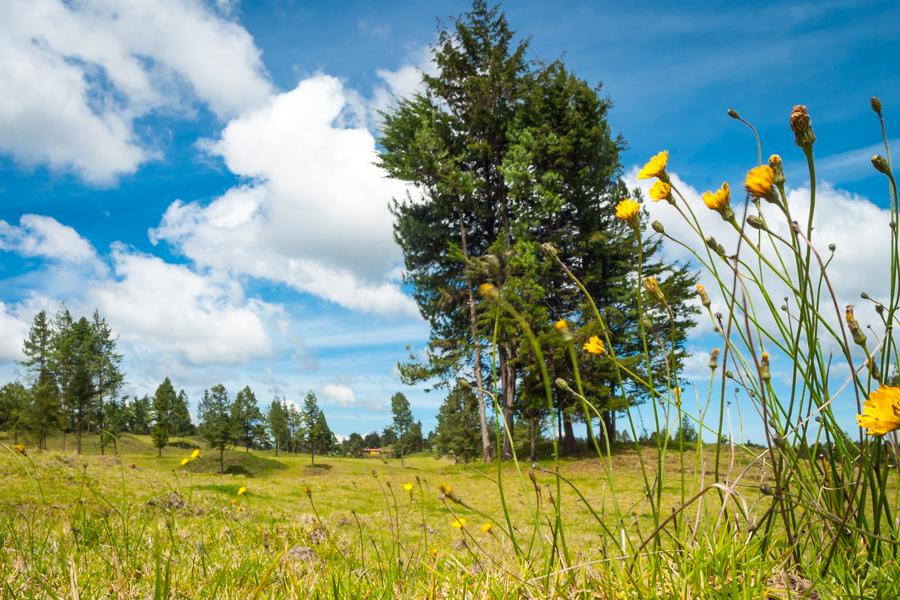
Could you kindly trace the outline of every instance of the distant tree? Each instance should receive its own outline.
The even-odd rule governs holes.
[[[97,428],[100,433],[100,444],[101,454],[105,454],[105,447],[109,437],[108,432],[104,434],[105,424],[104,398],[115,396],[124,382],[124,375],[120,368],[122,356],[116,352],[116,346],[117,340],[107,322],[96,309],[91,319],[91,363],[96,401],[96,410],[95,415]]]
[[[71,313],[65,305],[61,305],[54,316],[52,324],[51,358],[50,365],[59,395],[59,415],[58,422],[63,434],[62,443],[62,450],[66,452],[67,442],[67,435],[74,427],[74,412],[71,389],[75,368],[74,360],[75,354],[72,350],[72,341],[71,330],[74,324]]]
[[[35,316],[23,345],[24,360],[20,363],[28,370],[31,386],[30,401],[17,416],[21,424],[36,437],[40,448],[46,448],[46,441],[48,433],[62,425],[59,401],[59,391],[54,371],[54,346],[55,338],[52,325],[45,311],[40,311]]]
[[[27,429],[28,410],[31,399],[28,389],[19,382],[12,382],[4,385],[0,390],[0,429],[13,433],[14,443],[18,443],[18,435],[21,429]]]
[[[381,437],[377,432],[373,431],[365,435],[363,439],[364,447],[369,448],[380,448],[382,443]]]
[[[70,368],[70,377],[67,389],[68,404],[73,412],[73,416],[76,434],[76,450],[79,455],[82,449],[82,436],[85,431],[92,413],[95,399],[98,395],[99,389],[94,378],[95,351],[92,325],[86,318],[82,317],[71,326],[69,330],[61,334],[65,340],[63,347],[67,355],[66,360]]]
[[[362,449],[364,446],[364,438],[358,433],[354,432],[349,435],[342,445],[343,449],[345,455],[350,456],[357,457],[362,455]]]
[[[169,420],[170,434],[182,437],[192,435],[196,432],[196,428],[193,423],[190,415],[187,396],[184,390],[180,390],[175,398],[169,412]]]
[[[304,414],[294,403],[284,405],[287,413],[287,420],[289,435],[289,447],[291,452],[302,452],[306,446],[306,428]]]
[[[104,404],[104,430],[113,442],[115,454],[118,454],[118,440],[122,432],[126,431],[128,427],[128,422],[127,407],[125,399],[118,401],[113,398]]]
[[[439,455],[453,455],[467,461],[478,456],[481,451],[479,432],[479,416],[477,400],[470,387],[457,384],[452,390],[442,404],[439,410],[435,432],[434,447]]]
[[[271,403],[267,416],[269,431],[274,444],[275,451],[275,455],[278,456],[279,450],[286,447],[289,442],[290,436],[290,432],[288,422],[288,411],[283,400],[276,396]]]
[[[404,464],[404,458],[408,451],[407,445],[411,440],[407,437],[414,422],[409,402],[403,393],[397,392],[391,397],[391,407],[393,416],[392,429],[397,437],[397,441],[393,444],[394,455],[401,457],[401,464]],[[419,431],[419,437],[421,437],[421,428]]]
[[[199,433],[212,447],[219,450],[220,460],[220,472],[224,473],[224,451],[232,442],[232,430],[230,417],[231,409],[231,402],[226,389],[222,384],[218,384],[205,391],[198,410],[200,422]]]
[[[153,413],[154,423],[151,430],[151,434],[154,446],[158,448],[159,456],[161,456],[161,450],[167,443],[172,429],[170,420],[173,407],[177,400],[177,395],[170,380],[167,376],[163,382],[159,385],[153,397]]]
[[[258,436],[259,428],[262,422],[262,415],[257,403],[256,397],[250,387],[247,386],[238,392],[231,406],[231,412],[230,416],[232,432],[232,438],[235,442],[245,446],[247,453],[254,444],[254,439]]]
[[[311,460],[311,464],[314,464],[314,457],[317,449],[321,450],[322,446],[327,444],[326,436],[330,438],[331,434],[324,419],[324,415],[319,408],[317,402],[317,398],[313,391],[309,391],[305,398],[303,412],[306,431],[306,438],[307,448],[310,453]]]
[[[673,434],[671,442],[677,446],[680,441],[686,444],[690,443],[692,444],[696,442],[698,438],[698,432],[691,419],[685,415],[682,418],[678,428]]]
[[[381,435],[381,447],[393,446],[397,442],[398,438],[396,433],[391,426],[387,426],[383,431]]]
[[[125,411],[125,415],[128,431],[140,435],[146,435],[150,433],[152,417],[152,402],[148,394],[140,398],[135,397],[127,405]]]

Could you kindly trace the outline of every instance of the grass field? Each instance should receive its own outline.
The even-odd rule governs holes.
[[[217,455],[203,448],[199,460],[180,466],[191,449],[167,447],[159,458],[147,437],[125,435],[119,442],[119,456],[100,456],[96,438],[86,437],[82,456],[59,451],[60,439],[51,440],[49,452],[31,451],[22,457],[7,443],[0,457],[0,566],[5,597],[135,598],[366,597],[542,597],[550,595],[596,597],[759,597],[765,589],[775,597],[798,586],[778,579],[777,565],[754,560],[755,545],[717,543],[688,561],[671,560],[672,578],[651,582],[639,572],[640,562],[621,558],[656,527],[647,509],[641,472],[633,450],[614,453],[610,464],[617,497],[610,495],[605,461],[596,457],[561,461],[561,553],[548,563],[549,528],[535,526],[534,519],[552,520],[557,493],[550,465],[528,465],[505,464],[499,474],[509,512],[509,524],[502,513],[496,466],[469,466],[422,455],[406,459],[318,457],[312,466],[308,456],[232,450],[226,454],[226,465],[239,474],[218,475]],[[686,495],[692,495],[709,477],[712,447],[685,453]],[[708,525],[721,516],[721,501],[702,498],[683,513],[684,526],[711,536]],[[738,480],[742,500],[755,515],[768,498],[758,490],[769,478],[758,462]],[[726,450],[732,481],[749,465],[751,454],[743,449],[732,455]],[[681,485],[666,485],[662,505],[670,510],[681,503]],[[668,481],[678,482],[682,456],[670,451],[667,464]],[[614,506],[622,507],[627,528],[606,533],[617,521]],[[638,552],[652,560],[669,555],[652,545]],[[523,553],[516,553],[506,532],[511,523]]]

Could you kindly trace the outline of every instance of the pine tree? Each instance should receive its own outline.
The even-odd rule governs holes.
[[[220,460],[220,472],[224,474],[224,451],[233,441],[230,415],[231,411],[231,402],[226,389],[222,384],[218,384],[205,391],[198,410],[200,422],[199,433],[209,443],[211,447],[219,450]]]
[[[262,421],[262,415],[258,406],[256,398],[250,387],[247,386],[238,392],[231,406],[231,415],[232,439],[237,443],[244,445],[248,453],[253,444]]]
[[[28,370],[31,383],[30,400],[17,417],[25,428],[37,437],[39,448],[46,448],[47,434],[61,425],[61,417],[59,405],[59,392],[53,370],[54,360],[54,346],[55,338],[52,325],[45,311],[40,311],[35,316],[23,345],[23,352],[25,359],[20,363]]]
[[[91,323],[92,345],[92,358],[95,388],[97,398],[96,417],[97,427],[100,433],[100,442],[101,454],[105,454],[105,447],[109,432],[104,432],[105,427],[104,418],[104,398],[108,396],[115,396],[124,381],[124,375],[119,368],[123,356],[115,352],[117,341],[105,319],[95,310],[93,314]]]
[[[196,429],[191,418],[188,405],[188,399],[184,390],[180,390],[175,398],[170,409],[168,419],[170,427],[170,434],[178,436],[186,436],[193,435]]]
[[[310,454],[311,464],[314,464],[314,459],[317,448],[319,447],[322,436],[322,432],[319,427],[320,422],[319,418],[320,410],[317,403],[317,398],[313,391],[309,391],[306,396],[304,402],[304,407],[302,413],[305,426],[306,440],[306,445]]]
[[[283,400],[276,396],[271,403],[267,416],[268,425],[275,449],[275,455],[278,456],[279,450],[285,448],[290,438],[290,433],[288,425],[288,413],[284,405]]]
[[[4,385],[0,390],[0,430],[13,433],[14,444],[18,443],[18,436],[20,431],[28,428],[28,410],[31,400],[29,390],[19,382],[12,382]]]
[[[478,423],[479,417],[477,407],[477,400],[469,386],[457,385],[452,390],[442,404],[439,410],[435,432],[434,447],[439,455],[453,455],[467,462],[479,455]]]
[[[138,435],[146,435],[150,433],[152,417],[152,402],[148,394],[140,398],[134,397],[127,406],[126,413],[127,430]]]
[[[412,414],[409,402],[403,393],[397,392],[391,397],[391,406],[393,417],[393,421],[392,428],[397,437],[397,441],[394,445],[394,455],[401,457],[401,464],[404,465],[404,458],[408,450],[406,446],[412,442],[408,435],[414,423]]]
[[[172,425],[170,420],[173,407],[177,401],[176,393],[170,380],[167,376],[156,390],[152,402],[154,424],[151,430],[151,435],[153,440],[154,446],[158,448],[158,455],[161,456],[161,450],[168,443],[169,437],[172,431]]]

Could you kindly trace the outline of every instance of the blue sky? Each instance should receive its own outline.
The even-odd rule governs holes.
[[[308,388],[318,391],[333,429],[340,434],[380,429],[389,422],[388,400],[394,391],[406,392],[427,429],[432,428],[440,394],[401,385],[394,369],[409,345],[420,349],[428,333],[399,282],[401,256],[391,240],[387,201],[405,188],[383,179],[372,165],[377,110],[416,88],[417,69],[426,67],[438,20],[465,11],[465,2],[179,2],[167,0],[136,6],[109,1],[1,0],[7,16],[0,28],[0,136],[0,379],[15,377],[21,336],[35,311],[66,301],[77,312],[100,307],[120,333],[131,393],[150,391],[167,374],[196,401],[203,389],[221,380],[232,392],[249,383],[264,404],[277,392],[297,401]],[[663,147],[669,149],[671,169],[694,193],[739,179],[756,158],[749,133],[725,115],[732,106],[759,128],[766,152],[782,153],[793,188],[806,183],[802,160],[786,122],[792,104],[806,103],[814,117],[820,172],[838,206],[851,213],[886,206],[885,185],[867,163],[880,137],[867,99],[877,94],[884,103],[891,133],[893,107],[899,106],[900,5],[885,2],[729,3],[646,2],[630,8],[614,2],[514,2],[504,6],[513,29],[530,37],[532,58],[559,59],[613,98],[612,127],[628,141],[624,162],[629,170]],[[855,250],[860,234],[837,228],[848,302],[864,287],[868,255]],[[692,340],[699,366],[712,340],[702,326]]]

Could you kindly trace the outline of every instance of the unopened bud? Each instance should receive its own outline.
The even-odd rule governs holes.
[[[555,258],[558,254],[556,249],[550,242],[546,242],[541,244],[541,248],[544,253],[550,256]]]
[[[870,105],[873,111],[880,117],[882,116],[882,106],[881,102],[879,98],[873,95],[870,100]]]
[[[760,492],[764,495],[768,495],[769,496],[774,495],[774,491],[770,485],[764,483],[759,486],[759,488]]]
[[[795,142],[798,147],[811,147],[816,139],[811,123],[811,119],[805,105],[795,105],[790,115],[790,126],[795,136]]]
[[[871,299],[867,292],[862,292],[860,295],[861,298],[865,300]]]
[[[711,305],[711,301],[709,296],[702,284],[697,284],[696,289],[702,305],[708,309]]]
[[[720,351],[718,348],[714,348],[710,353],[709,368],[712,370],[716,370],[718,365],[718,359]]]
[[[756,215],[749,215],[746,219],[746,223],[751,227],[755,229],[764,230],[766,229],[765,222],[760,216]]]
[[[779,154],[772,154],[769,158],[769,165],[774,173],[774,177],[773,181],[776,185],[780,186],[784,184],[785,178],[782,159]]]
[[[660,221],[656,220],[654,220],[651,224],[652,229],[656,232],[660,234],[664,234],[665,230],[663,225]]]
[[[845,314],[848,327],[856,344],[864,347],[866,342],[866,337],[854,315],[854,305],[847,305],[846,308]]]
[[[768,352],[764,352],[761,354],[760,367],[760,377],[762,381],[767,382],[771,380],[770,363],[770,358]]]
[[[662,305],[666,305],[666,300],[657,280],[654,276],[644,277],[644,286],[649,295]]]
[[[885,175],[890,175],[890,168],[886,160],[883,156],[879,155],[874,155],[871,159],[872,164],[875,169]]]
[[[681,390],[680,386],[676,386],[672,389],[674,401],[677,407],[681,405]]]
[[[727,112],[728,116],[734,119],[740,119],[739,113],[734,109],[733,108],[729,108]]]
[[[733,379],[734,379],[734,375],[732,371],[730,370],[726,370],[725,374],[726,378]]]
[[[836,244],[834,243],[830,243],[828,246],[828,250],[833,253],[836,249]]]
[[[571,391],[571,389],[569,385],[565,380],[561,378],[557,378],[554,382],[556,386],[560,389],[564,391]]]

